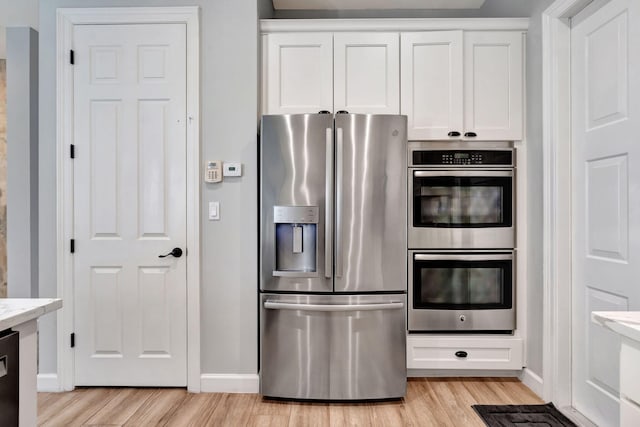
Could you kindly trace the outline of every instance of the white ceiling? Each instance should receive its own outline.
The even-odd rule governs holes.
[[[273,0],[273,7],[277,10],[352,10],[357,9],[365,10],[388,9],[478,9],[484,4],[485,0]]]

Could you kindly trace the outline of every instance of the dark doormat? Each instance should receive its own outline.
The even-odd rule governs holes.
[[[474,405],[472,406],[488,427],[505,427],[510,426],[525,427],[541,427],[545,426],[554,427],[576,427],[576,425],[559,412],[552,403],[541,405]]]

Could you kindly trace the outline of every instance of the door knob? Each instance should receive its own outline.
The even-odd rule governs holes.
[[[181,248],[175,247],[170,253],[163,255],[159,255],[159,258],[163,258],[165,257],[172,256],[176,258],[180,258],[182,256],[183,252]]]

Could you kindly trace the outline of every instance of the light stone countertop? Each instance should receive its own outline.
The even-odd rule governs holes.
[[[53,299],[43,298],[39,299],[17,298],[0,298],[0,331],[2,331],[37,318],[47,313],[55,311],[62,307],[62,299]]]
[[[591,312],[592,321],[629,339],[640,342],[640,311],[621,311],[599,312]]]

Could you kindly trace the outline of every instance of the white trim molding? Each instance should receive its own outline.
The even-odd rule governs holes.
[[[201,374],[201,392],[218,393],[259,393],[259,374]]]
[[[57,296],[64,299],[65,307],[57,313],[57,373],[61,390],[72,390],[74,386],[74,366],[73,351],[69,346],[68,338],[73,329],[74,302],[73,297],[73,263],[68,246],[73,233],[73,163],[67,154],[69,145],[73,142],[73,72],[69,62],[69,52],[73,45],[73,29],[75,25],[118,24],[185,23],[187,35],[187,115],[188,119],[187,134],[187,251],[187,387],[190,392],[200,392],[200,255],[201,251],[200,232],[200,88],[199,57],[200,53],[199,30],[199,7],[124,7],[102,8],[62,8],[57,10],[57,161]]]
[[[406,32],[411,31],[458,30],[491,31],[526,31],[529,26],[529,18],[461,18],[457,19],[443,18],[414,18],[394,19],[381,18],[377,19],[265,19],[260,21],[260,29],[262,33],[283,32],[317,32],[398,31]]]
[[[37,392],[59,392],[63,391],[59,382],[57,374],[48,374],[37,374]]]
[[[542,378],[528,368],[524,368],[518,377],[520,381],[535,393],[535,394],[541,398],[543,398],[543,382]]]
[[[571,190],[571,35],[570,18],[584,8],[592,0],[556,0],[542,15],[543,39],[543,178],[543,325],[543,398],[547,401],[552,401],[559,407],[570,407],[572,403],[571,375],[572,369],[571,295],[572,277],[571,273],[572,257]]]

